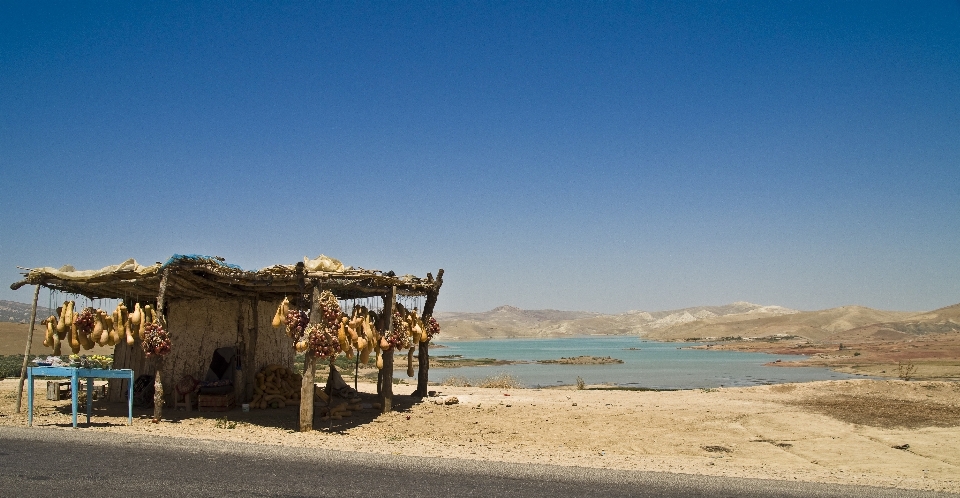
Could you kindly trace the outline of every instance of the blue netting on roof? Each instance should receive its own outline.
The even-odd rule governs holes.
[[[243,271],[243,270],[240,266],[223,262],[212,256],[192,254],[183,255],[179,254],[175,254],[162,265],[161,269],[181,261],[195,261],[209,263],[213,263],[225,267]]]

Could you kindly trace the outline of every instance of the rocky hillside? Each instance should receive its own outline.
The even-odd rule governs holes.
[[[612,315],[589,312],[549,310],[524,310],[510,306],[501,306],[487,312],[477,313],[437,313],[436,318],[442,323],[444,337],[466,339],[483,338],[532,337],[555,337],[596,334],[613,335],[633,335],[650,336],[660,331],[682,324],[737,315],[740,319],[794,314],[798,311],[776,306],[764,306],[743,302],[737,302],[723,306],[704,306],[657,312],[635,311]]]
[[[29,322],[31,310],[31,305],[17,302],[0,300],[0,322],[27,323]],[[37,323],[53,313],[47,307],[38,306],[37,313]]]
[[[803,312],[773,316],[758,314],[733,314],[721,317],[716,317],[676,324],[652,332],[645,337],[663,340],[708,339],[730,337],[743,337],[798,336],[813,341],[821,341],[842,332],[880,322],[903,320],[915,314],[911,312],[893,312],[876,310],[859,306],[846,306],[826,310]]]
[[[960,332],[960,304],[928,312],[905,312],[877,310],[860,306],[848,306],[816,311],[799,311],[777,306],[765,306],[744,302],[737,302],[723,306],[707,306],[655,312],[633,311],[615,315],[585,312],[549,310],[524,310],[510,306],[502,306],[484,313],[438,313],[437,318],[441,323],[444,337],[465,339],[527,337],[556,337],[597,334],[610,335],[635,335],[654,340],[715,340],[725,338],[793,337],[815,342],[837,342],[894,341],[927,334]]]

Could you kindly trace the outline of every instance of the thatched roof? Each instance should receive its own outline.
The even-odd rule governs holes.
[[[131,259],[123,263],[98,270],[77,271],[73,267],[29,269],[23,273],[25,279],[9,286],[14,290],[26,285],[39,285],[55,290],[95,298],[157,298],[163,273],[168,272],[165,299],[212,297],[258,297],[262,299],[281,299],[285,296],[309,292],[316,286],[331,291],[340,299],[368,298],[386,295],[395,285],[399,296],[428,296],[437,294],[442,283],[443,269],[439,270],[436,280],[429,272],[426,278],[419,278],[411,275],[397,276],[392,272],[345,267],[337,261],[323,256],[294,265],[277,265],[254,271],[248,271],[224,262],[223,258],[197,255],[175,255],[166,262],[143,267]]]

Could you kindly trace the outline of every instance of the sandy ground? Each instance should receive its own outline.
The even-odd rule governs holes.
[[[80,430],[104,433],[133,433],[185,438],[236,440],[261,444],[318,447],[362,452],[538,463],[560,465],[852,484],[960,492],[960,384],[951,382],[920,382],[853,380],[738,388],[660,392],[559,389],[491,389],[436,386],[437,395],[418,401],[408,396],[415,386],[403,384],[395,386],[397,410],[386,415],[369,408],[338,421],[316,421],[313,433],[297,433],[298,407],[242,412],[239,408],[223,413],[165,410],[162,424],[150,423],[150,410],[136,408],[133,426],[126,426],[125,405],[96,402],[93,423],[88,427],[82,415]],[[70,430],[69,401],[46,401],[44,381],[37,381],[36,430]],[[26,416],[14,412],[16,380],[0,381],[0,425],[25,426]],[[365,404],[376,400],[374,384],[360,384]]]

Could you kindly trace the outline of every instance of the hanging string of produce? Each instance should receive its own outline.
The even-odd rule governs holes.
[[[162,357],[168,354],[171,350],[171,341],[168,334],[158,322],[154,322],[146,325],[144,335],[144,339],[141,344],[147,358]]]
[[[309,353],[320,359],[332,359],[343,350],[339,336],[342,325],[341,319],[342,312],[340,305],[335,296],[329,290],[324,290],[320,296],[321,323],[314,323],[309,325],[305,333],[307,340]]]

